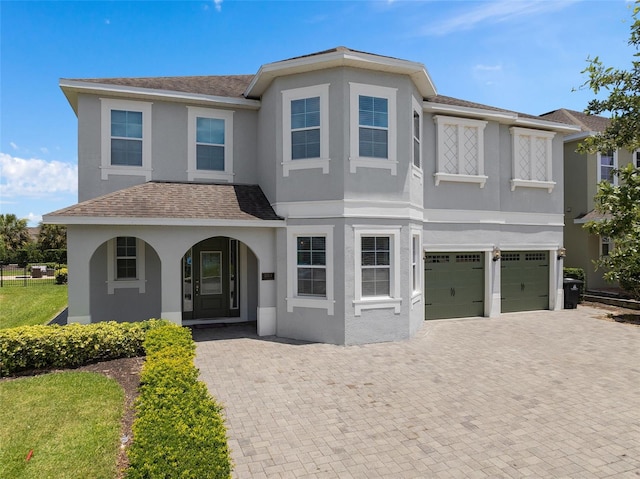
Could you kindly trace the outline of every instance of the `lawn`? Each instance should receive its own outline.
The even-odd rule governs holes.
[[[10,328],[19,326],[45,324],[67,306],[67,285],[47,284],[46,285],[22,286],[9,286],[0,288],[0,328]]]
[[[116,478],[120,425],[124,404],[124,392],[116,381],[96,373],[84,372],[63,372],[0,382],[0,395],[3,405],[0,409],[0,477],[18,479],[45,478],[68,479],[76,478],[111,479]]]

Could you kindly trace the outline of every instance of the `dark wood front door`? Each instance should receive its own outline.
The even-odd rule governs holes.
[[[230,306],[230,281],[229,238],[220,237],[206,240],[193,247],[193,319],[201,319],[237,316],[237,310],[231,311]]]

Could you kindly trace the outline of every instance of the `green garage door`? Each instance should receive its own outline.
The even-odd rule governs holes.
[[[520,252],[503,252],[501,259],[501,312],[510,312],[548,309],[549,305],[549,253],[545,251],[522,251]]]
[[[476,316],[484,316],[484,253],[480,252],[472,253],[430,253],[425,256],[425,319],[437,319]]]

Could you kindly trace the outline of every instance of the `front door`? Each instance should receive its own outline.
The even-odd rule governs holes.
[[[212,319],[239,316],[239,309],[237,305],[237,242],[225,237],[218,237],[206,240],[193,247],[191,255],[193,265],[192,272],[193,304],[192,319]]]

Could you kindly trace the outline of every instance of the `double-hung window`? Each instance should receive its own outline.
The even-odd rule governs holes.
[[[355,173],[358,167],[381,168],[390,170],[392,175],[397,175],[397,168],[396,109],[396,100],[397,90],[392,88],[350,83],[350,172]]]
[[[329,83],[307,87],[282,91],[283,131],[283,176],[288,177],[291,170],[314,169],[321,169],[323,174],[329,174],[328,109]]]
[[[486,183],[487,177],[484,173],[484,129],[488,122],[484,121],[437,115],[433,118],[437,126],[437,141],[436,146],[437,170],[434,176],[436,185],[443,181],[469,183],[477,183],[482,189]]]
[[[606,181],[612,184],[617,184],[617,176],[613,172],[618,166],[618,158],[617,151],[613,150],[602,152],[598,152],[597,156],[598,160],[598,182],[602,181]]]
[[[298,296],[305,296],[326,297],[326,237],[322,236],[297,236],[297,290]]]
[[[360,316],[363,310],[393,308],[395,314],[399,314],[401,302],[399,261],[400,253],[400,227],[392,227],[382,226],[374,228],[354,226],[355,254],[355,276],[354,281],[355,293],[354,297],[355,315]]]
[[[147,181],[151,179],[151,103],[125,100],[101,99],[101,177],[104,181],[111,175],[136,175],[145,176]]]
[[[552,143],[555,133],[551,132],[515,127],[510,128],[513,143],[512,154],[513,176],[511,183],[512,192],[517,187],[523,187],[544,188],[551,192],[556,184],[552,179]]]
[[[137,279],[137,264],[136,243],[137,241],[135,237],[116,237],[116,280],[126,280]]]
[[[293,307],[300,307],[326,309],[328,315],[334,315],[333,257],[333,226],[289,226],[287,230],[287,312],[293,312]]]
[[[144,293],[146,284],[145,277],[145,242],[135,237],[124,236],[120,236],[107,241],[107,282],[108,294],[114,294],[115,289],[130,288],[138,289],[138,293]]]
[[[361,239],[361,256],[362,278],[362,297],[390,296],[390,279],[391,273],[390,266],[390,247],[391,239],[387,236],[363,236]]]
[[[188,107],[188,167],[187,172],[189,181],[202,179],[233,182],[233,111],[220,110],[197,107]]]

